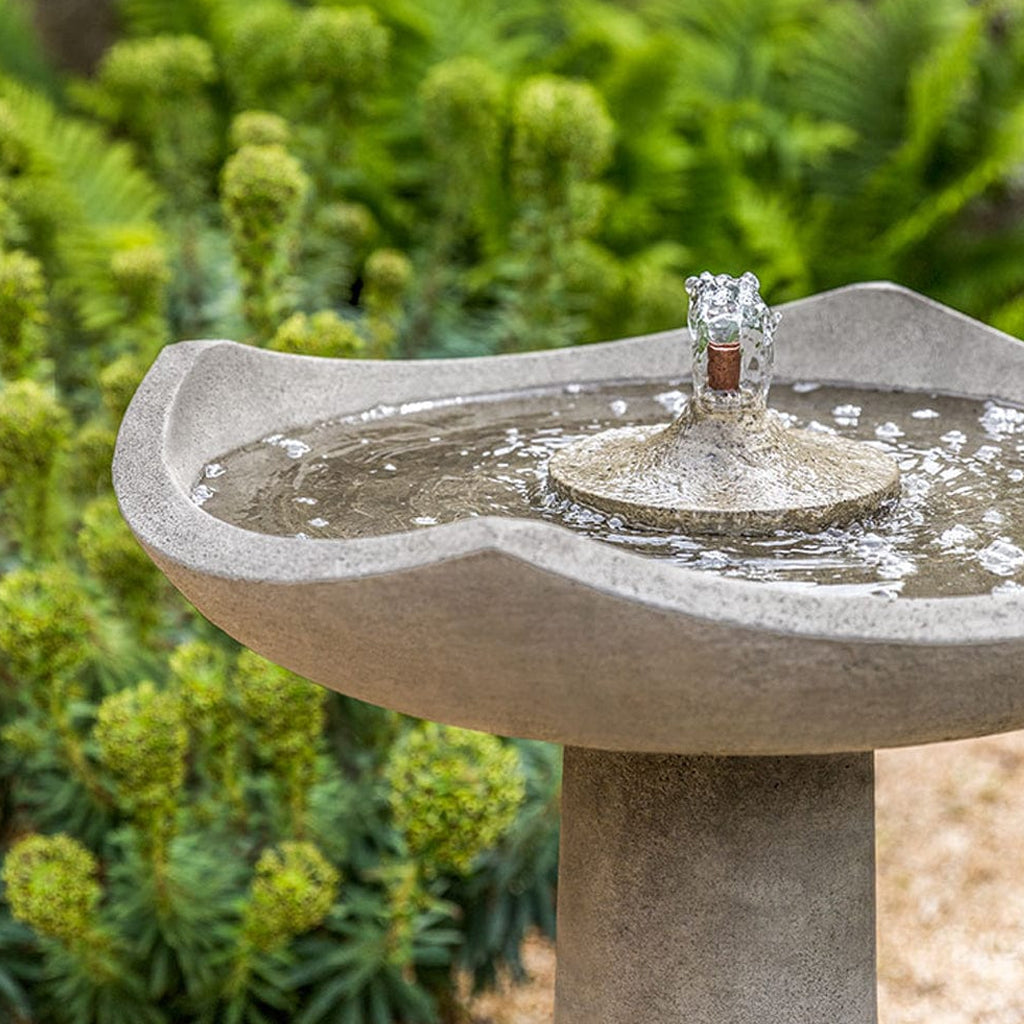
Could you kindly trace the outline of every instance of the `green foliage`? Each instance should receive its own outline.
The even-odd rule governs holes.
[[[184,189],[180,201],[196,202],[201,185],[201,174],[216,152],[215,123],[207,92],[218,76],[213,51],[205,41],[190,35],[160,35],[149,38],[117,42],[105,55],[99,68],[97,88],[93,103],[97,113],[123,128],[145,148],[157,176],[171,189]]]
[[[560,756],[554,748],[426,725],[321,690],[233,645],[171,594],[121,523],[109,485],[115,430],[145,369],[169,338],[240,336],[283,352],[339,357],[467,355],[578,343],[677,326],[685,314],[684,277],[695,269],[756,270],[776,302],[858,279],[890,277],[1016,333],[1024,333],[1024,224],[1018,216],[1024,160],[1024,11],[1012,0],[635,0],[627,5],[598,0],[365,0],[364,4],[270,0],[117,0],[123,32],[89,81],[62,80],[46,66],[21,2],[0,5],[0,852],[0,1018],[82,1024],[157,1022],[407,1024],[458,1020],[454,968],[487,985],[502,965],[520,973],[519,944],[531,927],[553,932]]]
[[[13,251],[6,253],[0,252],[0,376],[12,380],[31,373],[38,358],[42,342],[40,327],[45,323],[45,301],[44,280],[41,263],[23,252]]]
[[[19,544],[27,559],[47,554],[53,549],[56,510],[54,500],[54,477],[68,441],[70,417],[52,392],[29,378],[8,383],[0,389],[0,506],[12,539]]]
[[[256,863],[254,876],[243,919],[242,936],[257,950],[268,952],[279,948],[293,938],[313,928],[325,918],[337,895],[339,875],[312,843],[288,841],[264,852]]]
[[[278,115],[264,111],[243,111],[232,120],[230,131],[230,140],[232,148],[236,150],[246,145],[264,146],[269,145],[287,146],[291,139],[291,132],[288,122]]]
[[[225,164],[222,176],[222,201],[242,279],[245,317],[258,338],[269,339],[282,306],[280,296],[289,247],[309,181],[297,160],[280,145],[261,145],[247,144],[234,153]]]
[[[337,358],[357,357],[364,353],[365,342],[351,322],[343,320],[332,310],[324,310],[309,316],[298,312],[279,326],[268,347],[279,352]]]
[[[3,872],[7,900],[15,917],[31,925],[39,934],[54,938],[67,945],[81,944],[95,937],[97,929],[97,913],[102,891],[95,877],[99,868],[94,856],[78,842],[66,835],[47,836],[30,835],[14,844],[4,861]]]
[[[243,651],[237,661],[234,677],[240,712],[245,716],[251,730],[257,758],[270,765],[283,788],[292,834],[298,836],[304,832],[309,790],[316,777],[319,740],[324,728],[326,692],[298,676],[269,662],[250,651]]]
[[[184,782],[188,735],[184,725],[180,700],[176,694],[157,691],[151,682],[143,682],[133,688],[122,690],[106,698],[98,708],[94,735],[101,763],[117,782],[119,801],[132,813],[146,813],[156,810],[173,813],[177,794]]]
[[[298,77],[314,89],[323,88],[326,95],[316,98],[319,103],[336,103],[351,107],[356,104],[383,75],[390,47],[390,33],[379,21],[375,13],[367,7],[309,9],[301,16],[296,34],[293,66]]]
[[[88,599],[81,584],[72,572],[63,567],[53,565],[40,570],[16,569],[0,579],[0,648],[15,676],[27,682],[42,684],[68,677],[87,660],[91,626],[87,611]]]
[[[466,876],[482,852],[496,843],[512,825],[526,792],[516,750],[492,736],[423,721],[407,731],[393,748],[387,769],[392,815],[412,854],[429,874],[445,872]]]
[[[160,599],[163,592],[163,578],[129,530],[112,495],[104,495],[94,499],[83,508],[81,529],[78,534],[78,547],[87,568],[117,600],[143,636],[158,624]]]

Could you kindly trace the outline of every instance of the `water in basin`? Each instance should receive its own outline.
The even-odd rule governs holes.
[[[897,457],[902,473],[902,498],[871,520],[816,533],[788,532],[757,538],[690,536],[636,527],[559,498],[546,486],[546,461],[557,449],[608,427],[667,422],[681,407],[687,386],[665,381],[563,388],[378,408],[300,429],[288,427],[210,461],[193,487],[193,499],[212,515],[256,532],[311,538],[353,538],[425,528],[473,516],[505,516],[542,519],[630,551],[719,574],[795,586],[828,586],[892,597],[943,596],[1011,592],[1024,587],[1024,409],[1005,404],[923,394],[820,386],[810,382],[775,385],[773,404],[789,423],[869,441]]]

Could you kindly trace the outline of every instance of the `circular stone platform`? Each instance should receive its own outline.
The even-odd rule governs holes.
[[[758,408],[723,412],[703,409],[693,400],[670,425],[616,428],[585,439],[556,453],[549,462],[548,477],[555,491],[561,496],[641,526],[695,533],[759,535],[782,529],[815,530],[861,518],[899,496],[899,470],[893,458],[865,443],[814,431],[788,428],[775,413]]]
[[[693,394],[680,416],[670,425],[611,429],[560,450],[549,462],[548,479],[556,494],[639,526],[693,533],[758,536],[781,530],[813,531],[865,517],[899,495],[899,470],[893,459],[867,444],[820,432],[791,429],[766,406],[774,362],[774,337],[782,316],[763,301],[757,276],[749,271],[739,278],[706,272],[685,281],[690,301],[688,324],[691,341]]]

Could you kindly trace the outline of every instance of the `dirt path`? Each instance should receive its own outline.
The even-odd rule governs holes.
[[[878,841],[879,1024],[1022,1024],[1024,1020],[1024,732],[995,737],[879,753],[876,760]],[[480,998],[473,1006],[473,1024],[552,1024],[555,952],[540,940],[530,942],[525,956],[533,979],[529,985]]]

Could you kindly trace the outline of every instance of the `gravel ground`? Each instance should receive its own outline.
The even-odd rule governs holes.
[[[1024,1020],[1024,732],[975,740],[882,752],[876,758],[878,839],[879,1024],[1021,1024]],[[480,997],[471,1006],[472,1024],[552,1024],[555,953],[548,943],[535,938],[528,945],[525,958],[533,980],[528,985]]]

